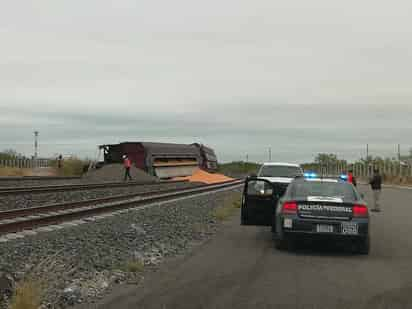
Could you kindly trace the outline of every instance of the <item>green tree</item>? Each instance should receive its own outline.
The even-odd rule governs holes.
[[[19,156],[19,155],[15,150],[11,149],[6,149],[0,152],[0,160],[8,160],[13,159]]]
[[[337,163],[338,159],[336,155],[334,154],[319,153],[315,158],[315,163],[322,165],[334,164]]]

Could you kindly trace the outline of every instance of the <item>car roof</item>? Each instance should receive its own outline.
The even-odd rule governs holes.
[[[300,165],[298,164],[292,163],[276,162],[266,162],[261,165],[266,166],[287,166],[296,167],[300,167]]]

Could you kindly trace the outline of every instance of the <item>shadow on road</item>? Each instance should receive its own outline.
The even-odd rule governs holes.
[[[325,238],[319,238],[317,239],[303,239],[295,240],[291,246],[286,252],[297,255],[318,256],[343,257],[341,256],[350,257],[359,257],[363,256],[357,253],[356,252],[356,244],[349,240],[337,240]]]

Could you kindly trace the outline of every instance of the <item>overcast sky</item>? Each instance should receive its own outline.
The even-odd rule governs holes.
[[[144,0],[74,0],[66,1],[44,0],[38,1],[20,0],[0,3],[0,149],[13,148],[28,155],[32,154],[33,129],[40,130],[40,154],[47,157],[56,153],[94,156],[98,144],[125,141],[203,142],[215,148],[222,161],[245,159],[246,152],[251,160],[265,161],[268,147],[272,147],[273,159],[285,161],[309,161],[319,152],[333,152],[346,159],[354,159],[364,155],[367,142],[373,154],[393,156],[396,144],[401,143],[405,153],[412,145],[412,34],[412,1],[339,1],[213,0],[205,1],[183,0],[168,1]]]

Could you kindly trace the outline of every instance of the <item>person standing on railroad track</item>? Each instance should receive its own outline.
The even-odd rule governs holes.
[[[125,171],[124,180],[125,182],[127,179],[132,180],[132,178],[130,174],[131,162],[127,155],[125,155],[127,154],[123,155],[123,163]]]
[[[380,212],[380,201],[382,182],[382,177],[380,174],[378,169],[374,169],[374,174],[372,178],[369,182],[373,191],[373,197],[374,207],[371,211]]]

